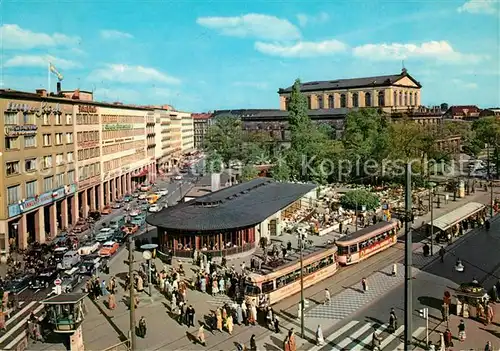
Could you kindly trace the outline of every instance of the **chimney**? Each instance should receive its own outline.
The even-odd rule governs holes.
[[[219,190],[220,188],[220,184],[221,180],[220,179],[221,177],[220,173],[212,173],[211,176],[211,192],[214,192]]]
[[[47,90],[45,89],[37,89],[36,92],[36,94],[42,97],[47,97]]]
[[[62,90],[61,89],[61,82],[57,82],[57,92],[58,96],[60,94]]]

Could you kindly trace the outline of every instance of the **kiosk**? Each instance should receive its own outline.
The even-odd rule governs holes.
[[[470,307],[476,307],[480,304],[483,304],[489,300],[489,296],[484,288],[479,284],[473,282],[471,283],[465,283],[461,284],[459,288],[455,290],[457,303],[456,306],[456,315],[465,318],[470,318]]]
[[[84,302],[84,298],[88,295],[83,293],[71,293],[69,294],[61,294],[43,301],[46,309],[48,323],[55,333],[64,333],[70,335],[70,351],[84,351],[84,347],[82,329],[82,324],[87,311]]]

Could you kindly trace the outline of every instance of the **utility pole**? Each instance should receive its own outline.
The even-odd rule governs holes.
[[[494,202],[494,190],[493,192],[494,183],[492,179],[490,181],[490,217],[491,219],[494,215],[494,208],[493,210]]]
[[[129,307],[129,311],[130,325],[129,329],[130,350],[135,351],[136,349],[135,317],[135,291],[133,272],[134,257],[133,253],[134,249],[134,245],[132,237],[129,237],[128,244],[129,255],[128,259],[129,269],[129,294],[130,298]]]
[[[430,238],[431,242],[430,251],[431,256],[433,256],[433,240],[434,230],[433,226],[434,222],[433,200],[434,183],[430,183],[430,195],[429,193],[430,201],[430,223],[431,221],[430,230]]]
[[[412,317],[413,313],[412,302],[412,237],[411,229],[412,209],[412,176],[411,163],[406,163],[406,169],[405,200],[405,235],[406,239],[405,246],[405,301],[404,338],[405,350],[409,350],[412,343]]]
[[[358,231],[358,203],[356,199],[355,206],[355,231]]]
[[[300,276],[301,298],[300,306],[301,316],[301,338],[305,340],[304,323],[304,291],[303,270],[303,239],[303,235],[301,230],[298,230],[299,234],[300,256]]]

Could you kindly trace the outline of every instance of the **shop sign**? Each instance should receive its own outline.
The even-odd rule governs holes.
[[[133,125],[131,124],[105,124],[104,126],[104,130],[116,131],[117,130],[126,130],[133,129]]]
[[[37,126],[35,125],[17,125],[15,126],[9,126],[5,127],[5,135],[8,137],[16,137],[21,136],[36,135],[37,130]]]
[[[78,142],[77,145],[82,148],[87,148],[96,146],[100,143],[97,141],[84,141],[82,142]]]
[[[79,182],[78,185],[79,188],[82,189],[93,185],[100,184],[100,176],[95,176],[90,178],[89,178]]]
[[[79,113],[97,113],[97,108],[96,106],[88,105],[78,105],[78,109]]]
[[[37,110],[37,108],[28,104],[24,103],[9,102],[7,106],[7,111],[18,111],[29,112],[33,112]]]

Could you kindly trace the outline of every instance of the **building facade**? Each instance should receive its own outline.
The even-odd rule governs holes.
[[[187,155],[191,153],[195,150],[194,147],[194,128],[192,114],[185,112],[179,112],[179,116],[181,120],[181,139],[182,141],[181,146],[181,150],[183,155]]]
[[[300,88],[302,93],[306,95],[309,110],[324,109],[376,107],[390,113],[393,109],[404,109],[421,105],[421,84],[408,74],[407,70],[403,69],[401,74],[372,77],[333,80],[327,81],[319,81],[302,83]],[[292,87],[278,90],[280,101],[280,110],[287,110]]]
[[[194,132],[194,148],[198,150],[203,149],[204,138],[207,132],[211,122],[212,113],[192,113],[193,120]]]
[[[56,236],[59,231],[76,223],[79,217],[87,217],[90,210],[100,210],[125,194],[134,191],[140,183],[154,182],[156,175],[156,125],[155,110],[151,108],[95,102],[89,92],[64,92],[57,97],[47,95],[43,89],[34,94],[9,90],[0,90],[0,122],[5,133],[4,142],[0,149],[1,186],[0,227],[0,253],[8,254],[10,245],[23,249],[31,242],[43,243]]]

